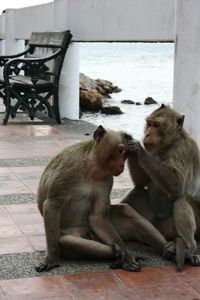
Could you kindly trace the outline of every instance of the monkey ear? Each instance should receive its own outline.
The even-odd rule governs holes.
[[[97,129],[95,131],[93,135],[94,140],[96,141],[100,141],[106,132],[106,131],[102,125],[99,125]]]
[[[185,116],[183,113],[177,120],[178,125],[181,129],[183,126]]]

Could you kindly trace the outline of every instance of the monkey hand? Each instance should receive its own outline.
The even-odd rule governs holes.
[[[58,260],[51,260],[45,259],[45,261],[40,263],[39,265],[35,267],[35,270],[38,272],[47,272],[51,270],[52,269],[59,267],[59,265],[57,261]]]
[[[139,271],[141,270],[140,263],[135,260],[135,259],[127,249],[121,249],[117,244],[113,244],[112,247],[115,260],[110,266],[112,269],[116,269],[120,268],[128,271],[132,271],[134,272]]]
[[[176,246],[175,242],[171,241],[170,241],[166,243],[163,250],[163,257],[167,259],[167,260],[171,260],[174,261],[176,254]]]
[[[139,154],[144,151],[144,149],[139,141],[135,139],[133,139],[129,141],[128,144],[129,148],[128,149],[129,153],[134,153]]]

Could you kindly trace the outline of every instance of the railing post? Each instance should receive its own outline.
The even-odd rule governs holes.
[[[200,0],[177,0],[176,15],[176,34],[175,57],[174,80],[174,101],[173,105],[175,109],[186,114],[185,121],[185,128],[190,132],[200,145],[200,117],[199,119],[200,111],[200,30]]]
[[[25,45],[24,40],[16,40],[15,37],[15,10],[13,9],[7,9],[5,13],[6,15],[6,22],[5,26],[6,30],[5,39],[5,54],[15,54],[24,51]]]
[[[59,87],[59,102],[60,112],[61,118],[75,119],[79,119],[79,44],[77,43],[71,43],[68,50],[67,51],[64,62],[61,74],[60,82]]]
[[[59,89],[59,102],[60,112],[61,118],[75,119],[79,119],[79,44],[72,42],[69,47],[66,54],[61,74]],[[72,28],[68,28],[68,0],[54,0],[54,30],[58,30],[58,31],[62,30],[71,29]]]
[[[2,40],[0,43],[0,55],[8,54],[15,54],[24,51],[25,44],[24,40],[16,40],[15,37],[15,28],[14,23],[15,25],[15,20],[14,9],[7,9],[5,13],[5,40]],[[0,74],[2,77],[3,73],[3,68],[0,68]]]

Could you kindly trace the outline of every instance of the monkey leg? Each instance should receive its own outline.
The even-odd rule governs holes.
[[[173,216],[170,216],[169,218],[161,220],[160,219],[158,220],[155,219],[153,222],[153,225],[164,235],[167,240],[175,240],[176,236],[177,236],[176,229],[174,223],[174,221]]]
[[[112,247],[95,240],[92,239],[94,235],[90,234],[90,233],[88,229],[84,228],[70,228],[70,230],[65,231],[65,234],[61,236],[59,242],[61,250],[61,256],[65,258],[69,258],[74,259],[81,258],[92,259],[103,258],[108,259],[113,257],[113,252]]]
[[[153,247],[159,254],[163,255],[166,247],[168,248],[168,257],[170,257],[170,251],[172,251],[171,256],[175,255],[174,254],[174,247],[168,247],[168,243],[163,235],[146,219],[138,213],[127,204],[123,203],[117,205],[111,205],[111,218],[113,225],[123,240],[131,240],[136,239]]]
[[[181,248],[183,249],[181,250],[186,252],[185,257],[186,259],[187,257],[190,261],[191,265],[199,266],[200,264],[200,256],[197,252],[197,244],[195,239],[196,225],[195,217],[194,212],[192,207],[188,202],[187,200],[182,198],[174,202],[173,213],[175,227],[177,232],[177,236],[183,240],[185,244],[185,246]],[[183,256],[183,255],[179,249],[180,257]],[[187,251],[185,251],[186,247]],[[182,259],[183,262],[183,258],[179,258]]]
[[[59,257],[60,257],[58,241],[59,241],[60,231],[60,209],[59,205],[55,206],[52,200],[53,199],[46,199],[43,204],[43,217],[46,236],[47,250],[46,256],[44,262],[38,263],[40,264],[34,268],[38,272],[48,271],[54,268],[59,266]]]
[[[144,217],[151,222],[153,221],[153,213],[149,203],[148,194],[147,190],[144,187],[140,186],[136,186],[127,194],[121,202],[122,203],[126,203],[128,204],[135,210]]]
[[[61,237],[59,242],[61,247],[61,256],[64,258],[78,259],[82,258],[89,259],[114,259],[110,266],[112,269],[119,268],[124,269],[130,271],[140,271],[140,264],[137,262],[129,251],[123,247],[121,248],[118,244],[113,244],[110,246],[102,243],[98,241],[92,239],[93,235],[87,229],[83,228],[71,228],[64,232],[68,234],[65,234]],[[91,239],[88,238],[91,237]]]

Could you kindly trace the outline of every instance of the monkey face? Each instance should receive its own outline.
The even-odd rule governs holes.
[[[163,134],[163,130],[165,126],[165,124],[163,118],[147,118],[146,124],[145,133],[143,141],[145,147],[147,151],[152,152],[155,148],[158,149],[160,144],[162,140]]]
[[[182,130],[184,119],[184,115],[178,113],[169,107],[162,105],[159,109],[155,110],[146,120],[146,124],[145,133],[143,141],[146,150],[155,154],[161,152],[165,151],[168,149],[177,141]]]
[[[98,163],[106,173],[113,176],[117,176],[123,172],[128,151],[128,141],[131,137],[131,136],[123,132],[119,132],[105,129],[100,125],[96,130],[94,133],[93,137],[95,141],[95,151]]]
[[[119,144],[117,145],[116,145],[108,159],[108,163],[107,165],[110,172],[112,176],[117,176],[121,174],[124,170],[125,164],[125,162],[127,155],[128,146],[123,144]]]

